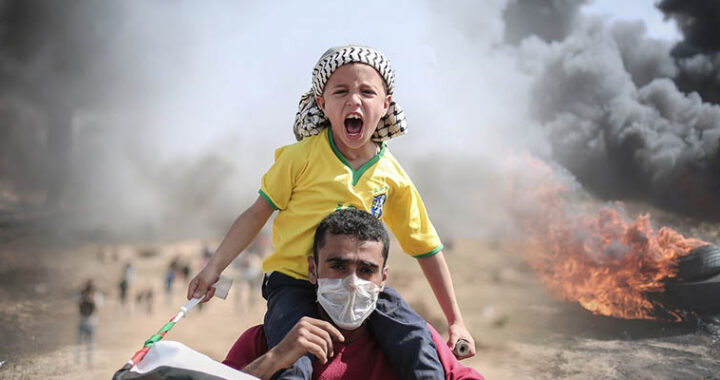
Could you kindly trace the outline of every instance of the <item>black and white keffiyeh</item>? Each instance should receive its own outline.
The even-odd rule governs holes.
[[[321,96],[329,78],[336,69],[344,65],[352,63],[362,63],[372,66],[383,78],[387,86],[389,96],[393,94],[394,86],[394,72],[389,61],[381,52],[368,47],[348,45],[346,46],[332,48],[325,52],[313,69],[312,89],[301,96],[295,120],[293,130],[297,140],[299,141],[308,136],[319,134],[322,129],[330,125],[329,121],[316,103],[315,96]],[[385,116],[381,118],[372,137],[373,142],[381,142],[408,132],[404,113],[398,104],[392,101]]]

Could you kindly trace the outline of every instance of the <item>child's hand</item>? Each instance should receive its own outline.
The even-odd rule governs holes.
[[[458,340],[462,339],[466,340],[469,344],[470,351],[466,355],[462,356],[458,356],[458,359],[463,359],[468,358],[474,356],[476,352],[475,348],[475,344],[474,340],[470,334],[467,330],[463,323],[459,322],[450,325],[448,329],[449,334],[449,338],[447,343],[449,348],[454,351],[456,345]]]
[[[205,295],[201,302],[206,302],[213,297],[216,289],[210,286],[215,283],[219,278],[219,273],[215,268],[208,264],[192,279],[188,286],[187,299],[197,298],[202,297],[204,293]]]

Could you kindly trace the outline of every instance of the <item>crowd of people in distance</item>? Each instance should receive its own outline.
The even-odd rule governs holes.
[[[94,349],[100,313],[105,303],[105,295],[117,293],[114,314],[123,317],[129,317],[135,315],[152,315],[157,306],[157,289],[162,287],[165,305],[181,304],[185,300],[180,298],[182,287],[187,285],[193,273],[204,266],[214,250],[209,243],[203,242],[200,250],[190,254],[176,254],[169,261],[166,268],[162,273],[162,278],[156,277],[150,281],[138,278],[136,260],[130,259],[121,264],[119,278],[115,290],[110,289],[100,290],[96,282],[99,278],[86,279],[74,299],[78,312],[76,362],[81,365],[83,357],[88,366],[92,366]],[[247,253],[233,263],[232,273],[235,283],[235,310],[240,314],[257,304],[258,292],[262,279],[261,261],[270,249],[270,242],[264,234],[260,234],[254,243],[247,249]],[[98,249],[97,258],[102,265],[119,265],[121,261],[117,250],[104,245]],[[200,304],[197,309],[202,310],[204,305]],[[176,285],[179,280],[181,285]]]

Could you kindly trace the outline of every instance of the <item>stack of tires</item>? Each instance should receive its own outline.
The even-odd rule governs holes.
[[[703,313],[720,313],[720,247],[713,245],[705,245],[695,249],[686,256],[682,257],[679,264],[677,277],[667,282],[665,295],[668,302],[673,306],[681,309]]]

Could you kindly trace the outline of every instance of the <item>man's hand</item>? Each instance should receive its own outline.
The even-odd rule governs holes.
[[[206,302],[214,296],[215,288],[210,286],[213,284],[219,279],[219,272],[212,266],[208,264],[192,279],[188,286],[187,299],[198,298],[205,295],[201,302]]]
[[[334,355],[333,346],[333,341],[344,342],[344,337],[333,325],[325,321],[304,316],[288,333],[280,343],[241,370],[262,379],[268,379],[279,370],[291,367],[299,358],[308,353],[314,355],[323,364],[327,363],[328,359]]]
[[[282,341],[270,351],[274,351],[275,360],[282,364],[283,368],[288,368],[301,357],[307,353],[314,355],[323,364],[327,363],[328,359],[334,355],[333,344],[333,340],[343,342],[344,338],[340,331],[330,323],[325,321],[308,317],[303,317],[290,331]]]
[[[458,359],[463,359],[468,358],[474,356],[476,352],[475,348],[475,344],[474,340],[470,334],[467,330],[463,323],[454,323],[449,326],[448,330],[449,334],[449,338],[447,344],[450,349],[454,351],[456,345],[458,340],[462,339],[466,340],[469,344],[470,349],[467,355],[462,356],[458,356]]]

